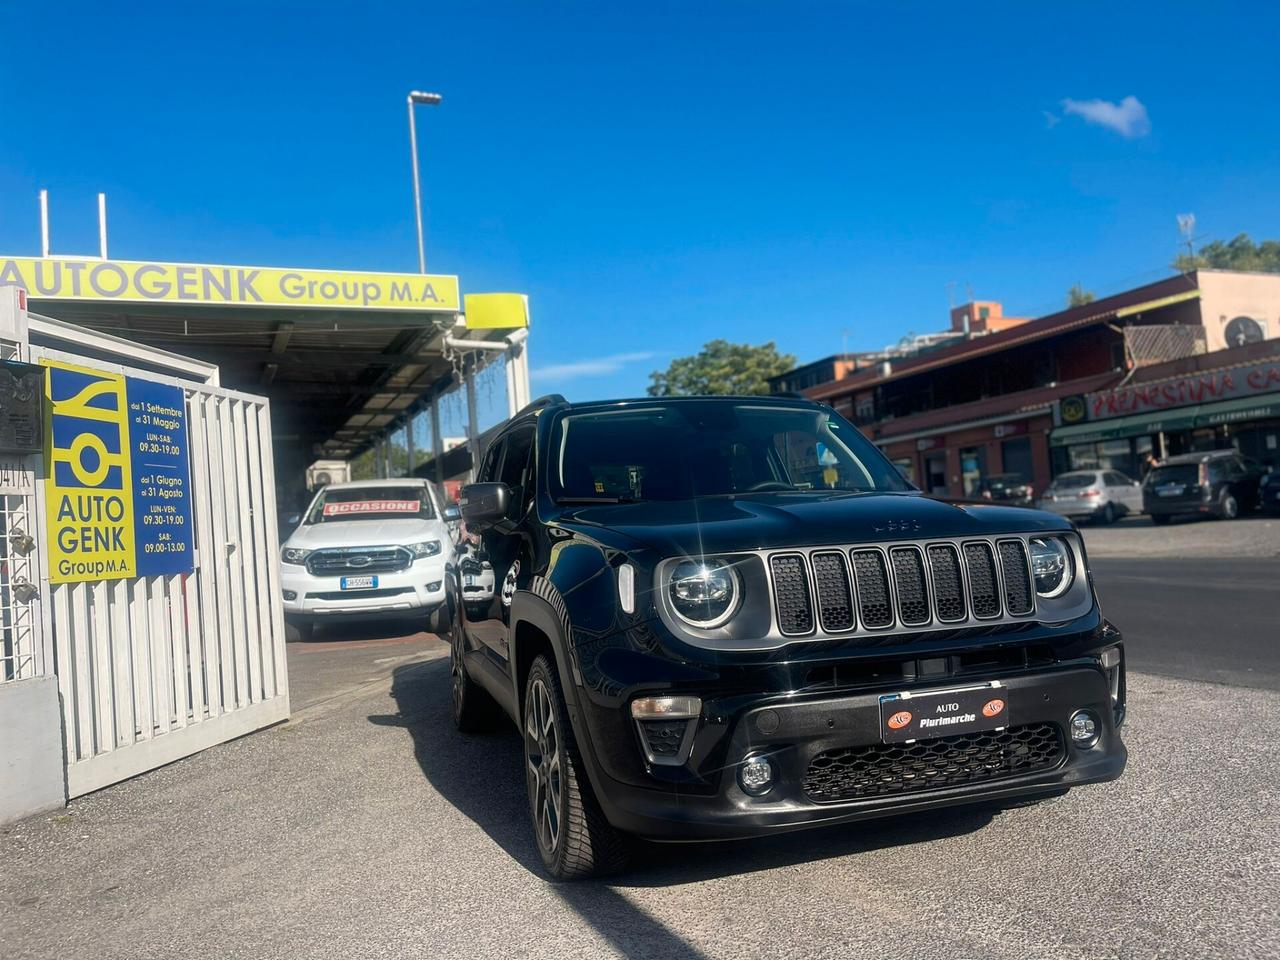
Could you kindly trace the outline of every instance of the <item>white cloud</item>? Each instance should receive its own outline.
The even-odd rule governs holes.
[[[1116,103],[1101,99],[1085,100],[1064,99],[1061,103],[1065,114],[1080,116],[1088,123],[1103,126],[1127,138],[1136,138],[1144,136],[1151,131],[1151,123],[1145,106],[1135,97],[1131,95]]]
[[[535,368],[531,372],[531,376],[541,382],[550,381],[557,382],[616,373],[628,364],[648,360],[654,356],[654,352],[633,352],[608,355],[584,360]]]

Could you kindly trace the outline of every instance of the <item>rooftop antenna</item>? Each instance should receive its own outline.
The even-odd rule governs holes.
[[[949,306],[953,310],[955,306],[955,300],[954,293],[957,282],[953,280],[946,283]]]
[[[1196,222],[1196,218],[1194,213],[1181,213],[1176,216],[1179,229],[1187,249],[1187,255],[1189,259],[1194,260],[1194,251],[1193,247],[1194,233]]]

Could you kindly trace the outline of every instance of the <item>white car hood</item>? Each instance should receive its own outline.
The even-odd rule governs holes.
[[[440,520],[424,520],[416,519],[352,520],[333,521],[300,526],[286,541],[286,546],[311,550],[323,548],[395,545],[405,545],[434,539],[441,541],[446,550],[451,546],[446,525]]]

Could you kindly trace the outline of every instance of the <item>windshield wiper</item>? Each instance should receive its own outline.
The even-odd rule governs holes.
[[[627,496],[598,496],[596,497],[558,497],[555,502],[559,504],[614,504],[635,503],[639,502],[638,498]]]

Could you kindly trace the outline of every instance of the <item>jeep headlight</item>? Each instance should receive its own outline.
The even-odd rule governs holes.
[[[437,540],[431,540],[409,545],[415,559],[429,557],[437,555],[441,552],[441,542]]]
[[[737,610],[742,592],[739,576],[730,564],[716,559],[682,560],[671,569],[668,591],[672,607],[677,614],[690,625],[705,629],[717,627],[729,620]]]
[[[312,551],[307,549],[285,546],[282,550],[281,554],[283,563],[294,565],[303,565]]]
[[[1072,563],[1069,549],[1062,539],[1050,537],[1030,539],[1030,547],[1031,567],[1037,593],[1041,598],[1050,599],[1060,596],[1065,593],[1070,586],[1073,578]]]

